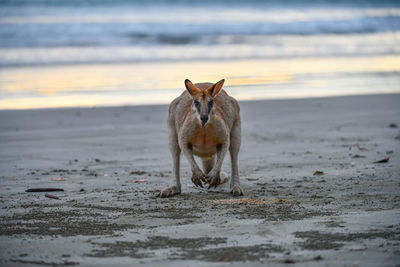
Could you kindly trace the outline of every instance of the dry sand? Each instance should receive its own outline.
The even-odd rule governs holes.
[[[33,265],[120,265],[133,266],[140,264],[151,266],[237,266],[282,265],[294,263],[300,266],[396,266],[400,263],[400,128],[394,127],[400,124],[400,95],[353,96],[318,99],[242,102],[243,139],[239,162],[242,186],[245,192],[244,201],[230,201],[227,184],[209,192],[192,187],[187,161],[183,160],[181,173],[183,186],[181,195],[167,199],[154,198],[154,190],[167,186],[171,172],[171,160],[167,146],[166,116],[168,106],[159,106],[11,111],[0,111],[0,210],[1,214],[0,243],[0,264],[10,266]],[[61,200],[46,198],[43,193],[26,193],[25,189],[34,187],[61,187],[66,191],[53,193]],[[229,171],[229,156],[222,167]],[[373,163],[389,156],[388,163]],[[323,175],[312,175],[316,170],[322,171]],[[134,181],[145,179],[141,184]]]

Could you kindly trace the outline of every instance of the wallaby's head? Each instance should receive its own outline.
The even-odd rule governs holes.
[[[214,99],[220,91],[224,83],[224,79],[223,79],[207,88],[202,90],[194,85],[190,80],[186,79],[185,84],[186,88],[192,97],[193,101],[191,107],[192,113],[195,114],[201,124],[205,126],[210,119],[210,118],[215,112],[215,108]]]

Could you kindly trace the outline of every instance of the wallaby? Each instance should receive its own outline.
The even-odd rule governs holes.
[[[243,191],[240,186],[238,168],[238,157],[241,141],[241,130],[240,109],[239,105],[235,99],[227,94],[222,88],[224,82],[224,78],[215,84],[209,83],[200,83],[194,84],[186,78],[185,83],[186,90],[178,97],[172,101],[169,107],[168,127],[169,129],[169,145],[173,160],[173,171],[169,187],[164,188],[160,193],[160,197],[169,197],[181,193],[180,173],[180,156],[181,150],[188,160],[190,164],[192,172],[192,182],[197,186],[203,187],[203,182],[209,185],[208,189],[212,187],[216,187],[221,183],[220,172],[223,161],[227,151],[229,150],[231,157],[231,166],[232,170],[230,186],[231,188],[231,193],[235,196],[243,195]],[[202,160],[203,172],[199,167],[193,156],[197,156]]]

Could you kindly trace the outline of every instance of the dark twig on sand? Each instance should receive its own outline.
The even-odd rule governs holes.
[[[60,199],[60,198],[54,195],[46,193],[45,196],[45,197],[55,199]]]
[[[389,158],[384,158],[384,159],[374,162],[375,163],[385,163],[389,162]]]
[[[49,192],[60,191],[64,191],[64,189],[58,188],[32,188],[28,189],[24,192]]]

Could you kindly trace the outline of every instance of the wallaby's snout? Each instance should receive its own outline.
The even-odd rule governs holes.
[[[209,117],[208,114],[202,114],[200,117],[203,127],[207,122],[209,118],[207,117]]]
[[[212,115],[213,107],[213,99],[210,97],[212,96],[204,95],[198,100],[194,100],[195,105],[196,104],[199,103],[195,110],[196,113],[200,123],[204,126],[206,125],[209,120],[210,122],[210,116]]]

